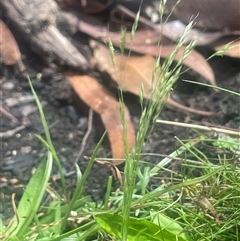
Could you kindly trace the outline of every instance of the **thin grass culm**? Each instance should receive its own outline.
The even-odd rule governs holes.
[[[124,181],[123,204],[122,208],[123,214],[123,223],[121,231],[122,240],[127,241],[128,234],[128,230],[130,214],[131,205],[132,201],[132,197],[134,189],[135,181],[137,173],[137,169],[134,167],[138,166],[138,163],[136,163],[137,159],[135,159],[135,154],[133,153],[129,154],[127,146],[127,128],[125,120],[124,110],[123,105],[124,105],[123,90],[121,86],[119,91],[120,95],[119,101],[120,105],[120,111],[123,128],[124,134],[123,140],[125,145],[125,149],[126,163],[124,171]],[[134,37],[135,34],[138,26],[138,23],[140,15],[140,10],[142,5],[142,1],[141,0],[140,5],[135,20],[132,27],[131,34],[131,44],[133,43]],[[125,35],[123,35],[121,39],[125,39]],[[131,53],[131,49],[129,52],[129,57]],[[120,77],[124,78],[124,75]],[[122,52],[123,54],[123,50],[121,50]]]
[[[190,22],[187,26],[185,32],[176,45],[175,50],[166,58],[161,67],[160,62],[160,57],[157,57],[152,74],[152,87],[151,96],[148,102],[145,104],[143,100],[144,92],[143,86],[140,91],[140,101],[142,109],[138,131],[136,137],[136,144],[130,153],[128,150],[126,139],[127,127],[124,120],[123,95],[123,91],[121,85],[119,85],[119,92],[120,112],[122,120],[124,134],[125,152],[126,160],[124,172],[124,184],[122,208],[122,217],[123,219],[121,233],[121,237],[123,241],[128,240],[128,231],[130,216],[130,212],[133,199],[133,195],[136,183],[136,179],[139,168],[139,163],[141,159],[141,154],[143,146],[148,134],[152,132],[154,126],[162,110],[164,105],[171,93],[173,86],[181,74],[183,61],[188,57],[195,46],[195,42],[193,41],[186,46],[181,58],[177,63],[173,62],[175,57],[183,46],[186,38],[190,31],[194,22]],[[131,31],[131,41],[133,41],[137,29],[138,21],[140,14],[140,9],[139,9]],[[109,41],[109,50],[113,65],[115,68],[114,50],[110,39]],[[125,31],[122,31],[122,44],[120,49],[122,54],[124,53]],[[120,74],[119,78],[124,78],[124,74]],[[129,49],[129,54],[132,52]],[[162,15],[160,11],[160,18]]]

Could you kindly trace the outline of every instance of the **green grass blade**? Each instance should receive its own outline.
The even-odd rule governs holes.
[[[48,157],[47,161],[42,161],[33,175],[30,180],[18,205],[17,212],[14,217],[11,226],[7,230],[6,234],[12,236],[16,236],[22,240],[28,229],[39,207],[41,202],[51,173],[52,167],[52,154],[49,150]]]
[[[188,149],[189,148],[195,145],[201,141],[203,140],[200,138],[199,138],[190,141],[184,145],[179,148],[175,151],[162,160],[151,169],[149,174],[154,174],[158,173],[161,169],[172,161],[172,159],[178,156]]]
[[[195,185],[204,181],[218,173],[222,171],[225,167],[226,166],[223,166],[216,168],[211,171],[205,175],[195,178],[187,180],[181,183],[164,188],[162,188],[156,189],[142,197],[138,199],[133,201],[132,204],[133,206],[138,204],[147,202],[150,200],[160,196],[165,193],[183,188],[184,187]]]
[[[52,153],[53,157],[56,162],[61,178],[61,180],[63,192],[65,195],[66,197],[66,183],[64,175],[62,166],[52,142],[50,133],[48,127],[47,123],[43,110],[42,106],[38,97],[35,91],[31,82],[30,78],[28,78],[29,85],[32,92],[34,96],[39,112],[41,120],[44,130],[47,142]]]
[[[42,217],[40,218],[39,222],[42,224],[49,224],[53,222],[54,222],[55,218],[55,213],[56,205],[58,205],[55,201],[53,204],[48,206],[47,209],[49,208],[48,212]],[[74,203],[73,210],[76,210],[81,208],[85,203],[90,202],[89,199],[89,197],[83,197],[83,198],[78,200]],[[69,205],[67,204],[65,204],[61,206],[61,217],[65,216],[68,211],[69,207]]]
[[[96,224],[95,220],[94,220],[90,222],[80,226],[75,229],[69,231],[62,234],[57,237],[47,239],[49,240],[47,241],[54,241],[71,240],[79,240],[79,241],[83,240],[87,240],[88,237],[95,234],[99,230],[99,226],[100,225]],[[78,235],[77,238],[73,238],[70,236],[74,236],[72,235],[76,234]]]
[[[112,176],[109,176],[108,180],[106,193],[105,195],[104,206],[104,210],[107,210],[108,209],[109,199],[111,192],[113,179]]]
[[[199,82],[187,80],[182,80],[185,82],[191,83],[193,84],[197,84],[199,85],[208,87],[213,88],[218,90],[223,91],[230,94],[235,95],[239,97],[240,97],[240,93],[230,90],[220,87],[211,85],[209,84]]]
[[[71,200],[69,204],[68,209],[63,219],[62,226],[62,230],[64,230],[67,223],[67,220],[72,209],[75,203],[78,199],[82,198],[83,190],[84,185],[88,176],[89,175],[96,157],[99,149],[105,136],[106,136],[107,131],[105,131],[96,146],[90,159],[86,169],[80,180],[77,185],[76,189]]]

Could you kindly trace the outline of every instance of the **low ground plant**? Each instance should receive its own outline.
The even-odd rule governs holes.
[[[100,139],[90,159],[86,169],[83,174],[80,167],[76,164],[76,188],[71,196],[67,191],[63,169],[54,147],[41,104],[29,79],[29,84],[36,100],[46,137],[37,136],[49,151],[46,160],[42,160],[31,178],[17,207],[16,208],[14,194],[12,200],[13,209],[15,214],[12,220],[5,226],[0,222],[0,236],[2,240],[52,240],[121,240],[125,241],[142,240],[182,241],[209,240],[240,240],[240,192],[239,133],[236,129],[235,135],[224,134],[215,136],[201,134],[200,132],[196,138],[188,140],[181,140],[175,137],[180,147],[161,160],[155,165],[144,163],[142,148],[158,119],[165,102],[171,93],[172,87],[183,71],[182,66],[183,61],[191,52],[195,45],[194,41],[188,44],[181,60],[175,63],[174,58],[183,44],[186,37],[193,24],[192,21],[187,27],[185,33],[176,45],[175,51],[160,65],[160,59],[157,57],[152,77],[152,92],[150,100],[146,102],[143,97],[144,87],[140,93],[140,102],[142,110],[135,146],[130,152],[125,144],[125,154],[126,158],[124,172],[121,176],[116,167],[121,185],[119,189],[112,192],[112,177],[109,177],[105,199],[100,203],[94,203],[83,191],[86,180],[96,159],[99,148],[106,133]],[[61,178],[62,194],[56,193],[49,183],[53,162],[57,164]],[[211,151],[215,152],[214,159],[200,148],[204,144],[212,147]],[[109,50],[114,66],[114,49],[109,39]],[[140,11],[139,11],[132,29],[133,39],[136,30]],[[124,119],[123,106],[120,111],[122,117],[124,130],[127,134],[127,127]],[[123,105],[124,99],[122,89],[119,85],[120,101]],[[124,53],[124,30],[123,28],[121,52]],[[164,0],[160,9],[160,14],[163,13]],[[50,201],[44,202],[46,196],[50,197]],[[179,165],[178,169],[173,169],[172,165]],[[160,175],[164,170],[164,176]]]

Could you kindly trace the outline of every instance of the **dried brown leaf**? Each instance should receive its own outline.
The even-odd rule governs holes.
[[[115,54],[115,58],[116,68],[114,67],[109,54],[108,50],[102,45],[101,45],[94,49],[94,56],[96,59],[99,67],[101,71],[105,71],[111,76],[112,80],[119,84],[124,89],[122,90],[128,91],[137,95],[139,95],[142,84],[144,88],[144,94],[145,98],[149,98],[151,93],[152,84],[151,77],[154,65],[155,65],[155,59],[151,56],[133,57],[135,56],[123,56],[119,54]]]
[[[113,32],[109,31],[109,28],[107,24],[103,21],[102,20],[95,17],[87,15],[82,15],[77,25],[78,30],[87,34],[93,38],[98,39],[99,39],[104,42],[109,41],[109,37],[114,44],[114,45],[119,46],[122,35],[121,35],[120,31],[116,32]],[[131,38],[131,34],[128,30],[126,33],[126,48],[131,48],[132,45],[142,45],[157,44],[161,39],[161,44],[170,44],[172,41],[165,37],[161,35],[161,30],[158,25],[156,29],[155,26],[151,26],[153,27],[149,29],[140,29],[135,33],[133,43]]]
[[[136,52],[147,55],[158,56],[165,58],[169,56],[175,49],[175,45],[168,45],[172,42],[161,33],[161,28],[155,26],[155,29],[141,30],[136,31],[132,42],[130,31],[126,33],[125,46],[126,49],[130,49]],[[106,42],[110,39],[114,45],[119,47],[121,42],[122,35],[118,32],[110,32],[106,26],[102,23],[96,24],[90,24],[94,21],[96,21],[96,19],[83,16],[81,20],[78,25],[78,29],[83,32],[95,38],[101,39],[101,41]],[[212,69],[208,63],[203,56],[199,53],[197,51],[193,50],[189,56],[183,61],[183,64],[189,67],[208,80],[212,85],[216,85],[214,73]],[[174,58],[177,62],[181,59],[183,54],[186,49],[185,47],[182,47]],[[159,48],[159,43],[161,44]]]
[[[156,39],[150,40],[152,39],[147,37],[145,40],[145,43],[140,43],[138,39],[133,42],[133,44],[130,44],[130,40],[127,39],[125,47],[126,49],[130,49],[136,52],[143,54],[151,55],[155,57],[155,56],[159,56],[163,58],[167,57],[175,50],[176,46],[172,45],[161,45],[160,47],[155,43]],[[194,50],[192,50],[191,54],[187,57],[184,59],[183,64],[189,67],[196,72],[201,75],[213,85],[216,85],[214,73],[212,69],[206,60],[201,54]],[[183,55],[186,50],[186,46],[185,48],[184,46],[180,48],[178,52],[174,58],[175,62],[181,60]],[[114,38],[110,38],[114,45],[119,46],[120,40],[119,38],[117,41],[116,35]]]
[[[157,45],[159,44],[161,38],[161,44],[171,43],[171,40],[167,39],[163,36],[161,36],[161,33],[157,31],[149,30],[139,30],[134,34],[134,38],[132,41],[131,37],[131,33],[129,32],[126,33],[126,37],[125,44],[126,49],[130,49],[134,46],[147,47],[150,45]],[[110,38],[114,45],[118,46],[120,45],[121,33],[115,32],[109,32],[107,36],[108,37],[102,37],[102,40],[106,41]]]
[[[173,9],[172,17],[180,20],[187,24],[192,20],[195,20],[196,26],[205,29],[210,29],[221,30],[225,28],[232,30],[240,30],[240,21],[239,0],[210,0],[212,1],[206,0],[188,0],[180,1],[176,8],[173,8],[177,1],[175,0],[168,0],[166,4],[166,8],[170,13]]]
[[[185,44],[196,40],[196,44],[199,45],[208,45],[214,42],[223,37],[228,36],[238,36],[240,35],[240,31],[239,30],[235,30],[235,31],[227,29],[223,29],[222,31],[207,32],[200,29],[190,29],[188,34],[184,40]],[[177,41],[183,36],[186,29],[186,25],[181,22],[182,21],[176,20],[175,21],[167,22],[164,26],[162,31],[165,36],[172,40]]]
[[[198,204],[200,205],[204,212],[206,216],[211,217],[209,218],[214,218],[217,223],[220,224],[219,221],[219,215],[210,201],[207,197],[203,196],[199,196],[197,197],[196,197],[194,201]],[[207,212],[209,211],[211,215],[210,216]]]
[[[116,165],[120,164],[124,161],[118,162],[114,162],[116,164],[113,164],[113,162],[106,161],[104,161],[96,159],[96,162],[100,164],[105,165],[110,167],[113,175],[115,179],[115,180],[119,181],[120,186],[119,189],[121,190],[123,186],[123,179],[122,175],[120,171],[117,167]]]
[[[201,54],[194,50],[193,49],[191,53],[182,63],[189,67],[196,72],[201,75],[213,85],[216,85],[214,74],[213,70],[205,59]],[[140,53],[147,54],[155,56],[162,56],[160,57],[165,58],[167,57],[175,50],[175,46],[173,45],[168,45],[164,46],[164,45],[159,47],[155,45],[153,45],[146,47],[138,46],[134,46],[133,45],[132,50]],[[179,61],[182,57],[186,49],[186,47],[181,47],[178,52],[174,59],[174,60]]]
[[[112,80],[119,84],[124,90],[139,95],[142,85],[144,88],[144,98],[150,98],[151,94],[152,84],[152,72],[155,65],[155,61],[154,57],[148,55],[144,56],[123,56],[119,54],[115,53],[115,62],[116,66],[114,67],[108,50],[105,46],[101,45],[96,46],[96,42],[91,42],[91,45],[94,46],[94,56],[98,64],[98,66],[101,71],[105,71],[111,76]],[[169,98],[167,101],[167,103],[185,111],[194,113],[202,115],[212,115],[212,113],[210,112],[198,110],[185,106]]]
[[[231,57],[240,58],[240,40],[236,41],[235,41],[230,44],[228,49],[222,54],[227,55]],[[225,44],[221,45],[219,45],[215,47],[216,52],[217,51],[221,51],[220,50],[224,49]]]
[[[112,153],[113,159],[118,159],[125,158],[124,149],[123,137],[124,133],[119,110],[119,104],[117,100],[101,85],[93,78],[87,75],[82,76],[76,75],[67,75],[66,77],[80,98],[89,106],[100,115],[103,122],[108,132]],[[127,126],[127,143],[129,151],[132,149],[135,144],[135,133],[133,125],[131,121],[130,116],[128,109],[124,106],[125,119]],[[119,162],[116,164],[120,164]]]
[[[20,71],[23,71],[25,68],[23,64],[21,59],[21,55],[16,41],[12,34],[8,28],[1,19],[0,22],[0,63],[1,63],[8,66],[14,65],[18,65]]]

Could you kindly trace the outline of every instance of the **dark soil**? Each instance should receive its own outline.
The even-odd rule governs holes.
[[[28,85],[28,81],[13,68],[2,67],[1,72],[1,104],[14,118],[9,117],[1,112],[1,132],[9,131],[24,125],[23,129],[1,140],[0,151],[1,188],[0,195],[1,208],[0,215],[5,220],[13,214],[11,203],[11,194],[16,192],[16,199],[20,198],[23,192],[23,188],[27,183],[38,163],[46,157],[46,148],[34,134],[44,135],[43,129],[33,96]],[[23,61],[27,66],[34,87],[42,103],[54,145],[65,170],[69,192],[74,190],[76,180],[74,163],[81,148],[81,143],[88,126],[88,107],[83,103],[78,98],[62,75],[57,73],[45,75],[40,78],[37,70],[29,62],[31,56],[23,54]],[[240,99],[224,92],[217,92],[208,88],[186,83],[179,79],[172,96],[174,99],[187,106],[216,113],[215,115],[208,117],[185,113],[170,106],[166,106],[161,114],[160,119],[173,121],[220,125],[238,129],[240,125]],[[146,143],[143,152],[168,155],[179,146],[174,136],[184,139],[195,136],[195,132],[179,127],[156,124],[153,132]],[[217,85],[240,93],[240,60],[228,57],[212,59],[210,62],[215,72]],[[84,192],[91,195],[93,200],[103,200],[107,179],[111,172],[110,168],[96,163],[93,168]],[[104,128],[98,115],[94,114],[91,133],[87,140],[86,145],[78,163],[83,172],[88,162],[83,156],[91,156],[96,144],[104,130]],[[130,111],[134,125],[137,131],[140,112],[138,97],[126,93],[125,99]],[[109,144],[106,139],[99,151],[98,157],[111,157]],[[57,190],[61,191],[58,170],[54,166],[52,185]],[[153,164],[159,162],[160,157],[145,155],[143,160]],[[190,71],[184,78],[203,81],[200,77]]]

